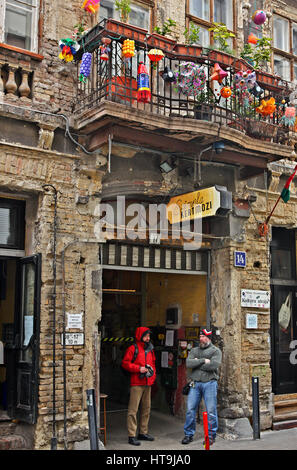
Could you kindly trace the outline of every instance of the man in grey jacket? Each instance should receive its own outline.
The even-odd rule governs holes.
[[[222,355],[220,349],[213,345],[211,339],[212,332],[205,329],[200,330],[199,346],[191,349],[186,362],[186,366],[192,370],[190,375],[191,385],[188,396],[187,405],[186,421],[184,427],[184,431],[185,435],[181,444],[187,444],[192,441],[196,430],[196,419],[197,409],[203,397],[208,417],[208,423],[210,446],[214,443],[218,426],[217,409],[217,391],[218,369],[221,363]]]

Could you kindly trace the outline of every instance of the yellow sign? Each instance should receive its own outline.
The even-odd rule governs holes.
[[[194,192],[188,193],[171,198],[167,206],[167,217],[170,223],[172,224],[194,219],[199,218],[214,216],[220,207],[221,197],[220,191],[217,190],[215,186],[208,188],[199,190]]]

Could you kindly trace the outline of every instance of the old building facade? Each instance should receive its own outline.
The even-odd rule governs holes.
[[[185,404],[181,390],[186,381],[185,356],[197,339],[201,325],[213,328],[215,340],[224,353],[219,386],[220,432],[236,436],[251,429],[252,404],[251,377],[259,377],[261,429],[277,428],[287,419],[293,426],[296,413],[297,375],[294,365],[296,264],[296,191],[293,179],[289,201],[277,200],[288,178],[294,173],[296,139],[294,82],[297,78],[297,9],[293,1],[251,2],[228,0],[216,2],[132,0],[129,19],[124,20],[111,0],[102,0],[96,13],[84,11],[81,0],[63,5],[49,0],[15,3],[5,0],[0,10],[0,339],[5,353],[0,361],[1,411],[13,434],[2,435],[1,448],[24,446],[36,449],[74,449],[76,443],[88,438],[87,390],[94,388],[99,411],[101,393],[107,394],[110,410],[127,407],[128,386],[118,372],[125,347],[132,340],[135,328],[141,323],[152,329],[157,358],[158,379],[152,395],[156,409],[183,417]],[[165,231],[158,213],[169,203],[187,202],[194,211],[198,200],[204,217],[183,216],[192,222],[180,236],[175,236],[179,225],[169,222]],[[252,33],[259,38],[272,37],[270,61],[251,62],[251,56],[241,54]],[[145,103],[139,100],[137,79],[142,61],[146,67],[150,96]],[[225,24],[230,34],[226,45],[214,41],[215,32],[209,31],[214,22]],[[70,37],[80,45],[71,62],[58,57]],[[198,92],[183,80],[181,72],[199,73]],[[124,39],[134,40],[134,56],[124,58],[122,47]],[[92,58],[90,74],[84,78],[80,64],[86,53]],[[256,9],[266,12],[265,24],[257,26],[252,17]],[[199,26],[199,36],[192,45],[186,32]],[[168,18],[176,20],[170,31],[163,31]],[[230,89],[231,96],[221,94],[222,87]],[[250,76],[254,94],[244,80]],[[269,103],[273,106],[266,116],[263,109]],[[184,249],[193,239],[199,245]],[[159,54],[161,61],[154,64],[152,57]],[[79,24],[85,32],[78,36]],[[173,83],[170,71],[177,74]]]

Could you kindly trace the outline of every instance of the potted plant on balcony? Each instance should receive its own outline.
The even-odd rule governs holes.
[[[154,32],[152,34],[148,39],[148,44],[154,48],[160,49],[166,52],[172,52],[173,49],[176,43],[176,40],[166,36],[172,34],[172,29],[176,26],[176,22],[169,17],[163,24],[161,29],[158,25],[154,28]]]
[[[210,59],[214,61],[224,65],[231,66],[234,62],[235,58],[233,52],[230,48],[228,41],[230,38],[234,38],[236,36],[232,32],[228,31],[226,24],[214,22],[212,27],[208,29],[213,33],[213,37],[217,45],[208,48],[209,52],[208,54]]]
[[[120,12],[120,21],[110,18],[107,19],[105,25],[105,30],[115,36],[120,37],[129,38],[144,44],[145,43],[148,31],[142,28],[132,25],[128,24],[129,19],[129,15],[131,11],[130,0],[115,0],[115,9]]]
[[[185,29],[184,33],[185,39],[185,44],[175,44],[174,51],[177,55],[182,56],[200,57],[202,53],[202,46],[198,45],[200,39],[199,35],[200,33],[200,27],[192,22],[190,22],[189,27]]]
[[[263,37],[257,40],[255,47],[252,47],[251,44],[245,44],[240,56],[249,63],[257,72],[257,80],[260,84],[265,85],[266,88],[271,89],[278,88],[280,78],[267,72],[262,70],[271,60],[272,38]]]
[[[203,90],[196,98],[195,96],[194,113],[195,119],[200,120],[211,121],[211,119],[213,111],[215,105],[215,101],[212,90],[210,89],[206,89],[208,90]]]

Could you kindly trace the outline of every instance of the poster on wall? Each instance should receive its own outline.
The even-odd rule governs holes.
[[[270,308],[270,291],[255,290],[241,289],[241,305],[242,307],[263,308]]]

